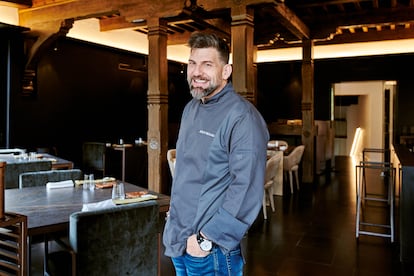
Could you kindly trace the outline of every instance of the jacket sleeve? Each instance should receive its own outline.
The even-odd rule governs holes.
[[[251,114],[246,114],[233,126],[228,128],[230,132],[228,144],[229,183],[220,206],[208,222],[201,226],[201,230],[205,236],[226,250],[230,250],[234,248],[238,245],[249,228],[255,220],[261,208],[263,200],[267,142],[269,138],[267,128],[260,116],[255,116]]]

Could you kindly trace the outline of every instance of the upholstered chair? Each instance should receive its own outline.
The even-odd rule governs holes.
[[[69,244],[66,245],[66,250],[52,252],[49,256],[49,274],[62,276],[67,275],[87,276],[118,275],[157,275],[159,250],[158,240],[159,230],[159,207],[156,201],[146,201],[138,203],[127,204],[95,211],[75,212],[70,217]]]
[[[12,163],[7,162],[5,173],[5,189],[18,188],[19,186],[19,178],[20,174],[27,172],[41,171],[52,170],[52,162],[49,160],[37,160],[35,161],[27,161],[21,162],[17,161]]]
[[[45,171],[29,172],[20,174],[19,179],[19,188],[38,186],[45,186],[49,182],[55,182],[67,180],[81,180],[83,177],[83,172],[79,169],[72,169],[68,170],[49,170]]]
[[[106,144],[102,142],[84,142],[82,146],[82,170],[86,173],[93,173],[97,177],[105,177],[105,162],[106,148]]]

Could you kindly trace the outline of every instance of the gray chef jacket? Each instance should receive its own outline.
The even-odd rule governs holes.
[[[249,228],[256,218],[262,206],[266,160],[266,152],[269,135],[265,121],[255,107],[248,101],[236,93],[231,83],[228,83],[221,92],[204,102],[194,99],[187,104],[183,112],[176,149],[176,161],[171,196],[170,208],[163,236],[163,242],[165,246],[165,255],[172,257],[177,257],[185,254],[187,238],[201,230],[206,237],[222,248],[225,252],[236,248]]]

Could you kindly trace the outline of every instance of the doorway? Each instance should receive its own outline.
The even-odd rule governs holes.
[[[335,128],[334,149],[334,156],[349,155],[351,150],[357,127],[362,128],[361,149],[368,148],[389,149],[393,141],[393,125],[394,101],[397,83],[394,81],[364,81],[362,82],[346,82],[333,84],[333,90],[334,102],[333,115]],[[377,159],[382,157],[374,156],[369,157],[373,161],[386,161]],[[362,159],[362,152],[358,152],[359,159]]]

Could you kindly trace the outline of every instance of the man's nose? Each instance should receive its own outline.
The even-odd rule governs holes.
[[[201,66],[197,65],[196,64],[193,68],[192,73],[193,76],[197,76],[201,75]]]

